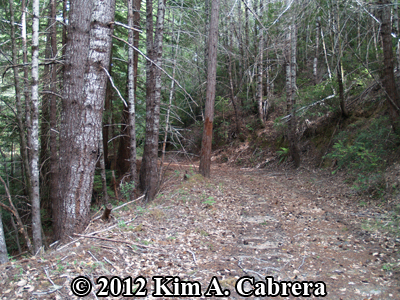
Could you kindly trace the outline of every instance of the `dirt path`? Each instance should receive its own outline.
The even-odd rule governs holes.
[[[305,169],[275,172],[255,169],[238,169],[214,165],[211,180],[205,180],[193,172],[190,166],[177,165],[169,172],[170,178],[160,196],[151,204],[145,207],[134,203],[129,210],[115,210],[113,222],[107,223],[97,220],[91,223],[84,234],[91,237],[75,237],[71,244],[45,253],[33,258],[11,262],[0,267],[0,293],[3,299],[72,299],[71,282],[78,276],[86,276],[93,284],[93,291],[86,298],[95,300],[102,284],[94,285],[100,276],[125,278],[129,276],[134,280],[140,276],[146,279],[147,298],[151,300],[157,281],[153,276],[178,276],[180,281],[198,282],[201,287],[202,299],[211,283],[213,292],[219,292],[214,275],[221,286],[221,291],[230,290],[230,296],[224,299],[245,299],[236,292],[236,284],[243,282],[243,293],[249,293],[251,278],[240,281],[243,276],[254,277],[254,281],[262,281],[268,289],[266,276],[271,276],[274,283],[289,282],[296,287],[294,292],[301,291],[293,282],[298,281],[303,288],[305,280],[321,291],[322,286],[314,282],[324,282],[327,294],[326,299],[399,299],[399,272],[382,269],[399,264],[399,253],[400,241],[380,233],[362,230],[362,225],[368,220],[382,220],[382,211],[357,207],[355,197],[346,186],[337,182],[337,178]],[[164,294],[179,293],[171,281],[168,285],[169,289],[160,289]],[[293,290],[288,287],[292,294],[285,298],[294,299]],[[186,170],[189,180],[182,179]],[[254,297],[252,299],[268,299],[269,297]]]

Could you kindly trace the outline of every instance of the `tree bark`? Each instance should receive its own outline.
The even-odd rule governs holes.
[[[49,198],[53,206],[57,201],[58,173],[58,150],[57,127],[57,104],[58,100],[56,95],[57,91],[57,69],[56,65],[52,65],[51,70],[51,79],[50,88],[52,92],[50,99],[50,183]],[[57,54],[57,31],[56,22],[57,5],[56,0],[51,0],[51,18],[53,22],[51,32],[51,41],[52,57],[55,58]]]
[[[315,40],[315,54],[313,62],[313,73],[314,85],[316,85],[319,83],[318,80],[318,66],[319,48],[319,41],[320,25],[320,21],[318,20],[316,21]]]
[[[136,133],[135,118],[136,114],[135,110],[137,67],[137,54],[132,47],[129,47],[128,52],[128,91],[129,113],[128,121],[129,123],[129,146],[130,150],[129,161],[130,180],[135,183],[135,189],[131,193],[131,199],[135,198],[136,190],[136,186],[138,186],[138,178],[136,162]],[[140,9],[140,0],[128,0],[128,26],[132,28],[134,27],[138,27],[140,15],[136,12]],[[139,38],[138,32],[130,29],[128,35],[128,43],[138,48]]]
[[[335,11],[336,17],[336,40],[337,50],[335,51],[337,54],[337,74],[339,93],[339,100],[341,112],[341,114],[343,118],[347,118],[349,116],[346,107],[345,103],[344,86],[343,66],[342,63],[342,46],[341,39],[340,18],[339,1],[337,1],[336,4],[337,6]]]
[[[39,167],[38,163],[39,159],[39,59],[39,0],[34,0],[32,3],[33,18],[32,31],[32,94],[30,106],[32,127],[31,130],[31,162],[30,167],[32,186],[32,196],[31,200],[32,210],[32,229],[34,249],[35,253],[40,249],[42,245],[40,205],[39,182]]]
[[[259,118],[262,124],[265,126],[266,118],[265,120],[263,105],[264,107],[263,98],[263,62],[264,40],[264,35],[262,26],[260,26],[259,33],[259,40],[258,53],[256,53],[257,59],[257,67],[258,71],[257,78],[257,98],[258,102]],[[261,21],[262,13],[263,9],[262,0],[260,0],[259,3],[259,8],[258,17]]]
[[[146,200],[151,200],[156,196],[158,181],[157,170],[158,145],[159,125],[160,111],[161,89],[161,77],[162,49],[165,9],[165,0],[158,0],[158,6],[156,24],[156,31],[154,37],[154,45],[153,43],[153,22],[150,11],[152,8],[151,0],[147,0],[147,46],[148,56],[155,63],[147,62],[146,91],[146,132],[144,150],[140,173],[140,184],[142,189],[146,194]],[[154,51],[152,50],[154,46]]]
[[[0,209],[0,264],[2,264],[8,262],[8,256],[5,239],[1,214],[1,207]]]
[[[75,0],[70,2],[69,31],[66,53],[66,65],[64,79],[64,93],[60,129],[60,178],[58,198],[63,200],[59,203],[56,225],[56,234],[59,239],[64,239],[73,233],[82,231],[87,225],[92,192],[95,166],[97,159],[107,79],[107,75],[105,71],[109,66],[113,27],[115,4],[115,0],[106,0],[94,3],[86,0]]]
[[[209,56],[207,78],[207,93],[205,109],[205,117],[202,140],[202,144],[200,158],[199,172],[205,177],[210,177],[211,158],[212,140],[213,126],[216,80],[217,58],[218,34],[219,1],[219,0],[212,1],[211,14],[208,50]]]

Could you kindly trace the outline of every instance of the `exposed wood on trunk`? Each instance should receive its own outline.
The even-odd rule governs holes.
[[[205,117],[200,158],[199,172],[205,177],[210,177],[211,158],[212,140],[214,110],[216,79],[217,57],[218,33],[219,2],[219,0],[212,1],[211,16],[209,38],[209,46],[208,44],[209,53],[207,81],[207,94],[205,110]]]

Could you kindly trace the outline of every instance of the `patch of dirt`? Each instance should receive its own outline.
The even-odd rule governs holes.
[[[52,249],[31,258],[10,262],[0,266],[0,289],[1,299],[75,299],[70,288],[73,277],[84,276],[90,279],[94,289],[85,299],[96,299],[101,286],[95,282],[100,276],[125,278],[142,276],[147,279],[148,299],[153,299],[154,285],[153,276],[178,276],[181,281],[198,281],[201,285],[201,293],[205,293],[214,276],[218,279],[222,290],[230,290],[230,296],[224,299],[243,299],[234,288],[240,277],[247,276],[254,277],[255,281],[266,281],[265,276],[272,276],[275,282],[292,281],[323,281],[326,285],[327,299],[399,299],[400,240],[381,231],[365,230],[365,224],[384,223],[389,213],[378,208],[357,206],[361,199],[345,186],[338,175],[302,168],[295,170],[272,170],[249,168],[233,168],[226,165],[213,165],[211,179],[204,179],[193,171],[198,167],[182,164],[170,165],[169,178],[162,191],[155,201],[147,205],[135,202],[112,213],[112,222],[105,223],[99,219],[93,221],[82,235],[72,237],[70,243],[65,245],[54,245]],[[248,281],[245,285],[246,292],[250,287]],[[280,299],[294,299],[292,295]]]

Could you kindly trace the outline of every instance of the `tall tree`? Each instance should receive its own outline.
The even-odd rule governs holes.
[[[128,52],[128,97],[129,115],[128,119],[129,123],[129,137],[130,141],[129,146],[130,150],[130,154],[129,158],[130,162],[130,174],[131,180],[138,186],[138,180],[136,156],[136,124],[135,118],[136,114],[135,110],[136,90],[137,78],[138,56],[137,52],[131,47],[129,47]],[[139,42],[139,32],[133,30],[134,26],[139,27],[140,15],[139,13],[141,0],[128,0],[128,25],[131,29],[129,29],[128,39],[128,43],[138,48]],[[134,193],[135,189],[132,192],[131,198],[135,197]]]
[[[144,150],[140,173],[140,182],[141,188],[145,191],[147,200],[153,199],[157,191],[158,179],[157,172],[158,144],[161,92],[161,69],[164,24],[165,8],[165,0],[158,0],[158,8],[157,13],[155,34],[153,35],[152,0],[146,0],[146,9],[147,15],[146,20],[147,42],[147,56],[153,61],[147,61],[146,68],[146,130]]]
[[[14,7],[14,0],[9,0],[10,9],[11,37],[12,59],[13,66],[15,95],[16,112],[15,116],[17,121],[18,129],[20,140],[20,151],[22,159],[25,178],[29,199],[33,199],[33,191],[31,181],[31,177],[29,161],[27,141],[25,131],[26,127],[23,121],[23,112],[21,96],[21,87],[19,79],[18,56],[18,50],[16,44],[15,24]],[[29,237],[26,240],[29,251],[33,251],[33,249]]]
[[[210,177],[211,157],[212,140],[213,128],[214,110],[216,83],[217,56],[218,36],[218,28],[219,6],[219,0],[212,1],[211,14],[208,48],[208,58],[207,81],[207,87],[205,111],[205,116],[202,140],[202,144],[200,158],[199,172],[205,177]]]
[[[258,71],[257,78],[257,96],[259,116],[261,122],[264,126],[266,121],[264,111],[263,90],[263,70],[264,66],[263,65],[264,43],[264,35],[263,24],[259,24],[258,37],[259,42],[258,49],[258,53],[256,53],[257,59],[257,67]],[[262,21],[263,7],[263,2],[264,1],[260,0],[258,10],[258,21]],[[257,20],[256,23],[257,25]]]
[[[339,92],[339,100],[341,112],[343,118],[348,118],[349,114],[345,104],[344,85],[344,75],[342,61],[342,51],[341,33],[342,35],[340,24],[340,9],[339,0],[336,3],[335,16],[336,14],[335,31],[335,38],[336,50],[337,64],[336,68],[337,72],[337,76]]]
[[[53,64],[51,67],[51,79],[50,88],[52,93],[50,97],[50,175],[49,194],[50,200],[53,205],[57,200],[58,171],[58,152],[57,129],[57,71],[57,67]],[[57,23],[56,19],[57,5],[56,0],[51,0],[51,18],[52,22],[51,31],[51,50],[52,58],[55,59],[57,54]]]
[[[39,168],[38,164],[39,158],[39,0],[34,0],[32,3],[33,13],[32,36],[32,87],[31,108],[32,127],[30,132],[31,134],[31,162],[30,167],[32,186],[32,196],[31,200],[32,210],[32,228],[34,251],[37,252],[42,245],[40,205],[39,182]]]
[[[88,223],[88,216],[92,193],[95,165],[97,160],[107,79],[106,71],[109,66],[115,6],[115,0],[94,1],[80,0],[71,0],[70,5],[68,40],[65,59],[66,63],[64,77],[64,90],[60,129],[60,177],[58,194],[60,201],[57,208],[56,225],[56,235],[60,240],[75,232],[83,230]]]
[[[293,159],[296,168],[300,166],[300,157],[297,140],[296,131],[297,122],[296,119],[296,83],[297,74],[296,70],[297,62],[296,56],[297,48],[297,30],[296,25],[294,19],[293,15],[291,24],[287,30],[286,59],[286,89],[287,113],[291,115],[288,124],[288,133],[287,133],[289,144],[290,153]]]
[[[387,95],[389,108],[389,112],[393,129],[400,135],[400,101],[395,81],[394,72],[393,48],[392,39],[391,9],[391,0],[378,0],[377,3],[380,7],[381,21],[381,32],[383,48],[384,63],[383,84]]]

